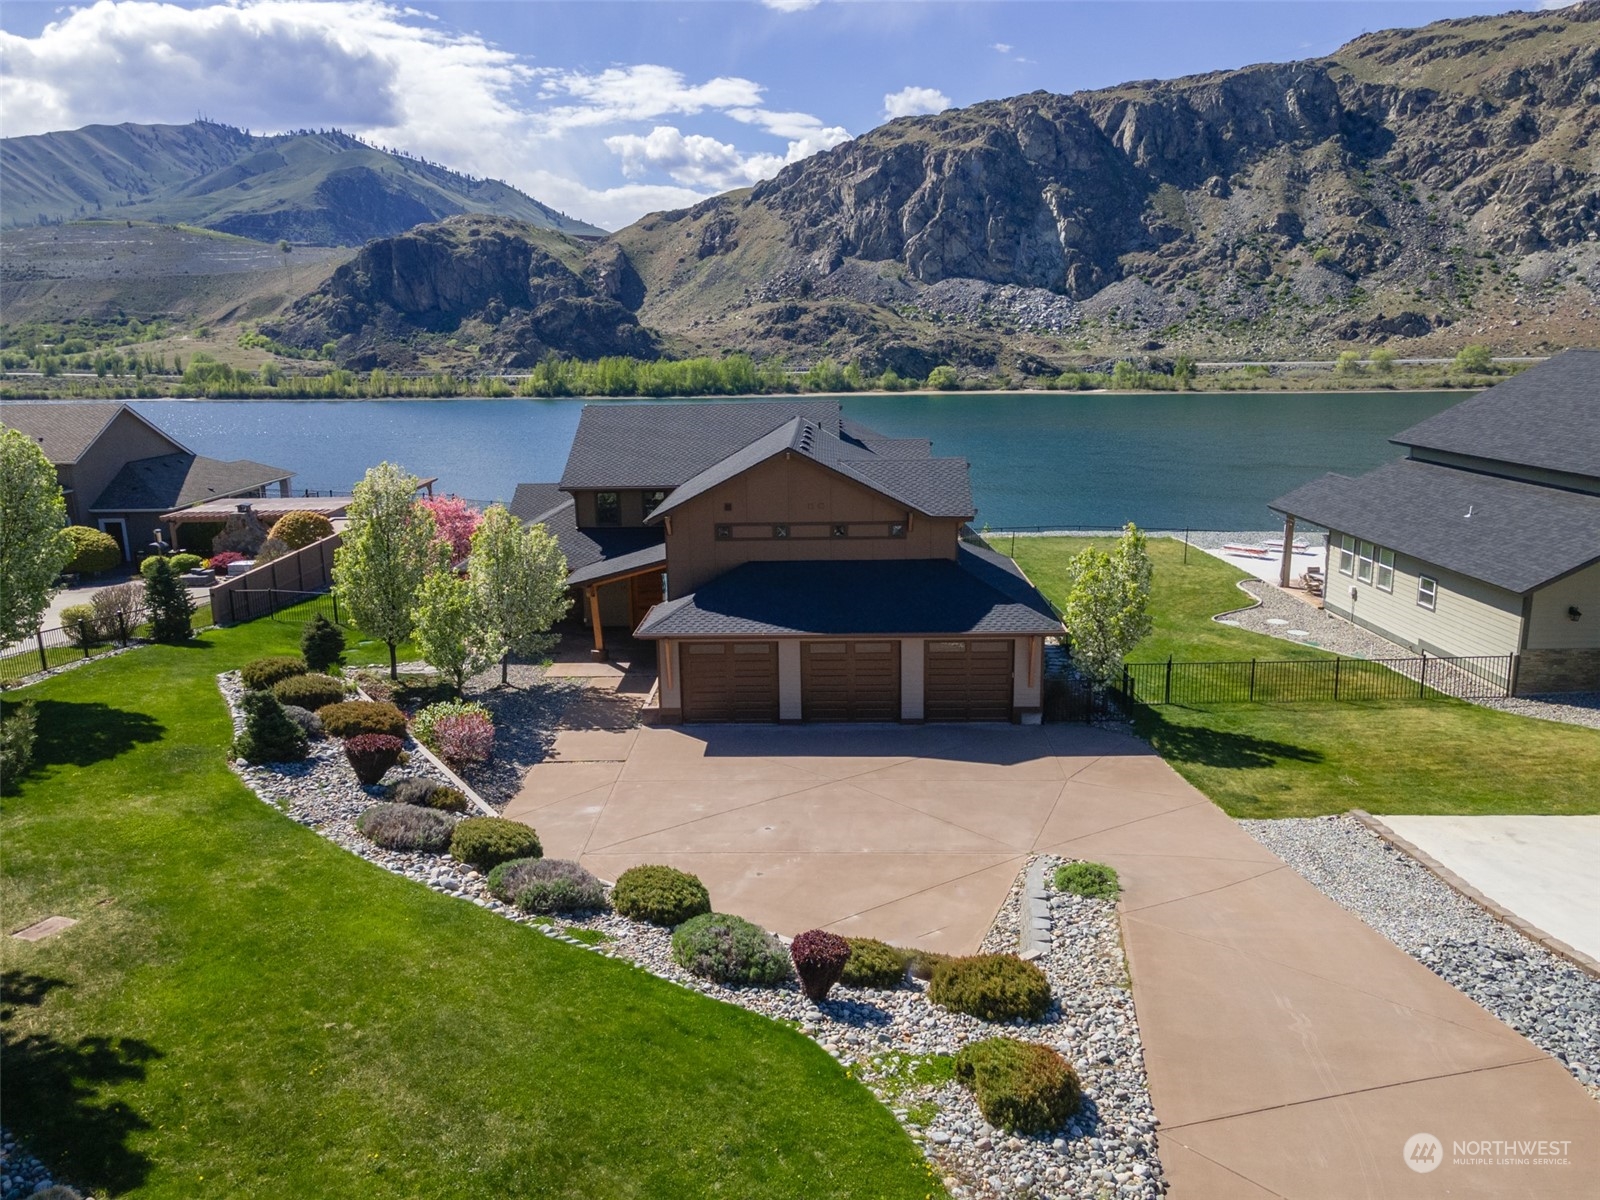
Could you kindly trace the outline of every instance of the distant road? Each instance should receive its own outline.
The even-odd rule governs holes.
[[[1306,367],[1334,367],[1335,360],[1234,360],[1230,361],[1203,361],[1196,364],[1199,368],[1221,369],[1256,366],[1297,368]],[[1399,358],[1392,360],[1395,365],[1452,365],[1455,361],[1454,357],[1438,358]],[[1549,356],[1507,356],[1492,358],[1493,362],[1511,364],[1544,362]]]

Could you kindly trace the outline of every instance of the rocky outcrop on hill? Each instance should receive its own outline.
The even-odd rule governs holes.
[[[359,369],[414,366],[420,351],[445,338],[475,341],[482,365],[509,368],[531,367],[550,352],[587,359],[623,354],[646,358],[657,355],[655,340],[620,299],[632,298],[626,269],[614,252],[603,249],[585,266],[579,244],[517,222],[464,216],[371,242],[315,292],[297,301],[283,320],[262,330],[281,343],[314,350],[333,342],[339,364]]]

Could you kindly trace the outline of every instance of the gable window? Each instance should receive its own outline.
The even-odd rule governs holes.
[[[1437,592],[1437,580],[1424,576],[1418,576],[1417,605],[1430,611],[1436,610]]]
[[[659,505],[664,502],[666,495],[666,490],[647,490],[642,493],[642,504],[644,517],[648,518]]]
[[[1358,542],[1357,551],[1356,576],[1360,582],[1369,584],[1373,582],[1375,549],[1374,544],[1363,540]]]
[[[776,539],[785,539],[789,537],[789,526],[786,524],[775,524],[772,528],[772,536]]]
[[[732,526],[729,524],[717,524],[715,527],[715,536],[716,540],[732,540]]]
[[[1339,573],[1348,576],[1353,575],[1356,543],[1353,535],[1341,535],[1341,541],[1339,559]]]
[[[1394,572],[1394,554],[1392,550],[1380,547],[1377,552],[1376,577],[1376,585],[1378,589],[1388,592],[1393,592]]]
[[[616,526],[621,524],[621,513],[620,494],[614,490],[595,493],[596,524],[600,526]]]

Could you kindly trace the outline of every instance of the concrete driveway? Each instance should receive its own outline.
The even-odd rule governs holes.
[[[1133,737],[1074,726],[746,726],[573,730],[557,735],[558,760],[536,766],[505,813],[535,826],[550,857],[578,858],[607,878],[638,862],[666,862],[701,875],[717,907],[789,934],[814,925],[937,949],[969,951],[978,943],[1028,853],[1046,850],[1114,865],[1125,885],[1119,911],[1165,1168],[1174,1200],[1389,1197],[1592,1197],[1600,1169],[1600,1109],[1562,1066],[1305,882]],[[1561,1142],[1560,1163],[1458,1162],[1454,1146],[1515,1139]],[[1422,1132],[1440,1139],[1441,1166],[1424,1175],[1406,1164],[1406,1140]]]

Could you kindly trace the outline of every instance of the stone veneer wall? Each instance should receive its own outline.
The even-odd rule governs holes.
[[[1554,649],[1550,650],[1526,650],[1519,655],[1515,692],[1519,695],[1600,690],[1600,649]]]

